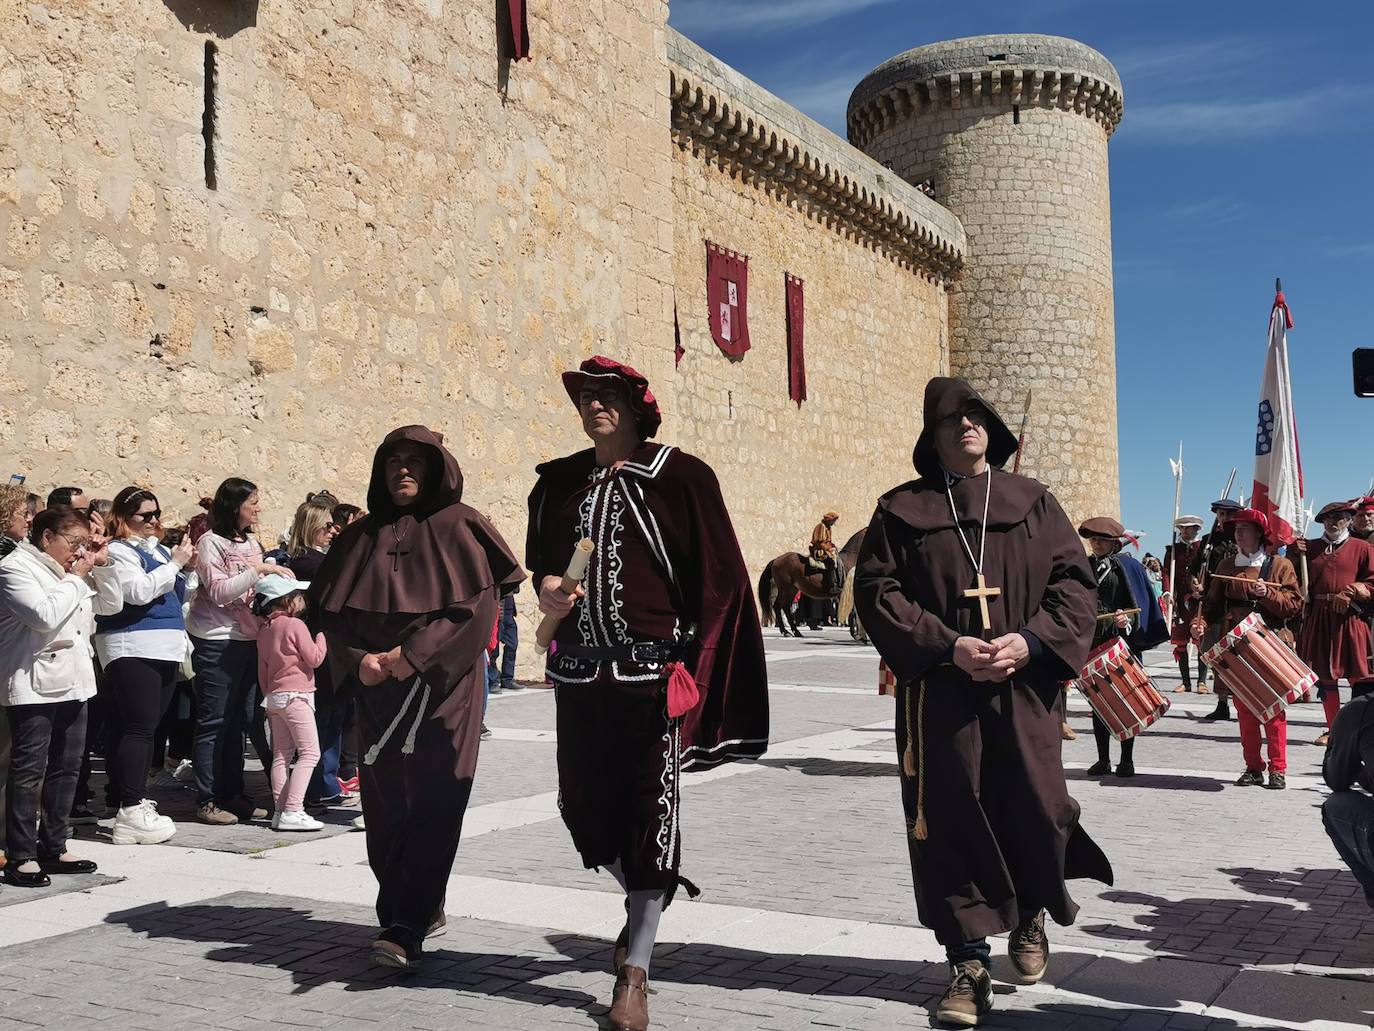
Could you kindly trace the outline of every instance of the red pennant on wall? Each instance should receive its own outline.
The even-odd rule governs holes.
[[[741,358],[750,347],[747,318],[747,288],[748,258],[707,241],[707,298],[709,319],[713,338],[723,353],[732,358]]]
[[[520,60],[528,58],[530,54],[530,45],[527,21],[526,0],[509,0],[509,8],[513,41],[513,60]]]
[[[680,325],[678,309],[675,301],[674,306],[674,355],[675,369],[680,363],[685,354],[685,350],[682,346]]]
[[[785,285],[788,379],[789,398],[800,406],[807,398],[806,376],[804,350],[804,282],[799,278],[785,273]]]

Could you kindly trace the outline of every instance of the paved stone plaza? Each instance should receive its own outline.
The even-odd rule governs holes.
[[[373,887],[360,834],[345,832],[353,810],[333,810],[328,835],[290,838],[255,826],[221,830],[186,824],[170,845],[132,849],[83,840],[80,850],[101,863],[101,874],[45,892],[0,890],[0,1026],[121,1029],[380,1028],[596,1028],[610,999],[609,953],[622,913],[609,876],[581,870],[556,811],[552,694],[529,690],[493,699],[474,797],[448,898],[449,933],[432,942],[421,972],[404,975],[367,966]],[[1081,738],[1065,747],[1065,763],[1086,823],[1115,863],[1116,886],[1079,882],[1080,919],[1072,929],[1051,929],[1053,956],[1047,981],[1031,989],[1000,982],[991,1027],[1098,1029],[1367,1028],[1374,1022],[1374,917],[1320,829],[1319,706],[1297,706],[1292,717],[1289,791],[1278,793],[1230,786],[1242,767],[1235,723],[1200,723],[1212,700],[1188,694],[1138,744],[1134,780],[1089,781],[1083,772],[1095,757],[1085,705],[1075,698],[1072,720]],[[700,900],[681,899],[667,912],[653,970],[655,1027],[688,1029],[922,1028],[947,976],[933,938],[916,925],[895,778],[891,700],[875,695],[875,653],[831,630],[796,643],[768,636],[775,741],[765,761],[689,778],[686,785],[683,873],[704,889]],[[1155,665],[1161,687],[1177,682],[1162,651]],[[188,803],[162,794],[164,812],[189,813]]]

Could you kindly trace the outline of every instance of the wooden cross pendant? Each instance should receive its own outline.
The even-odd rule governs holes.
[[[393,550],[386,552],[388,556],[393,558],[393,571],[398,571],[400,559],[403,555],[409,555],[409,548],[403,551],[401,547],[405,534],[395,534],[395,538]]]
[[[1002,592],[1000,588],[987,586],[984,575],[980,572],[976,576],[977,586],[964,591],[961,595],[967,599],[978,601],[981,620],[981,632],[985,638],[990,631],[991,625],[988,599],[999,597]]]

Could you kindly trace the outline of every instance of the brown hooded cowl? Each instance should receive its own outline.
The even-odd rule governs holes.
[[[1024,631],[1033,656],[1027,666],[1004,683],[975,682],[951,662],[957,638],[980,635],[978,608],[961,594],[974,584],[975,570],[956,529],[932,433],[939,418],[974,402],[988,410],[989,462],[995,467],[1015,453],[1015,438],[992,409],[962,379],[932,379],[925,394],[925,424],[913,456],[920,478],[882,495],[864,538],[855,575],[855,602],[864,626],[897,678],[897,755],[911,743],[917,775],[901,777],[908,828],[916,821],[919,777],[925,777],[924,808],[929,838],[908,837],[919,916],[946,947],[1006,931],[1017,925],[1020,915],[1043,907],[1057,923],[1071,924],[1078,910],[1064,883],[1067,878],[1090,877],[1111,884],[1111,864],[1079,825],[1079,807],[1068,793],[1061,760],[1061,682],[1074,677],[1087,657],[1094,630],[1096,586],[1078,536],[1053,496],[1035,480],[998,471],[957,480],[950,487],[970,549],[979,554],[985,491],[991,488],[983,573],[1003,593],[990,601],[991,637]],[[921,682],[925,682],[923,756],[917,715]]]
[[[430,689],[429,715],[441,717],[454,735],[460,759],[459,776],[472,776],[480,731],[484,676],[483,657],[501,597],[515,590],[526,575],[498,532],[483,515],[461,502],[463,479],[456,458],[443,447],[441,436],[422,426],[405,426],[388,434],[375,454],[368,496],[369,516],[347,527],[334,542],[312,583],[310,597],[328,641],[331,672],[337,685],[349,681],[375,705],[386,699],[398,710],[409,686],[392,680],[372,688],[357,688],[356,673],[364,654],[388,651],[397,646]],[[403,440],[422,444],[432,452],[422,496],[415,505],[402,508],[393,505],[385,480],[384,462],[391,449]],[[400,734],[385,747],[400,748]],[[388,719],[385,706],[379,706],[379,718]]]

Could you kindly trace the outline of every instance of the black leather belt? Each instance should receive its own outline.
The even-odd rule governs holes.
[[[602,647],[579,645],[559,645],[557,654],[562,657],[603,661],[628,662],[644,665],[662,665],[681,660],[685,654],[685,647],[674,642],[662,641],[646,641],[618,646]]]

